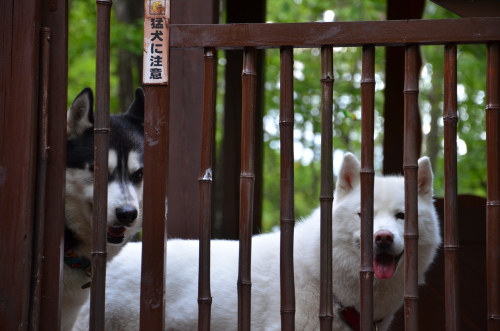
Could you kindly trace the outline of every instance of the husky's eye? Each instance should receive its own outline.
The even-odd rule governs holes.
[[[397,212],[395,216],[397,220],[398,219],[404,220],[405,216],[406,215],[402,212],[398,212],[398,214]]]
[[[359,212],[357,213],[359,217],[361,217],[361,213]]]
[[[133,183],[137,184],[141,182],[143,178],[143,168],[140,168],[140,169],[136,171],[131,175],[131,179]]]

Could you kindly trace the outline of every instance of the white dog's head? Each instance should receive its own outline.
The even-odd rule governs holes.
[[[386,177],[375,177],[374,187],[373,232],[373,266],[375,276],[380,279],[390,279],[398,271],[398,267],[404,259],[405,195],[404,178],[400,176],[390,176]],[[334,228],[334,240],[340,240],[351,247],[351,252],[360,257],[361,237],[360,229],[361,217],[361,197],[360,176],[361,164],[353,154],[347,153],[344,158],[336,185],[333,221],[339,223]],[[433,176],[430,162],[427,157],[423,157],[418,160],[418,188],[419,264],[419,278],[423,283],[423,275],[433,260],[438,246],[441,242],[439,231],[437,215],[433,203]]]

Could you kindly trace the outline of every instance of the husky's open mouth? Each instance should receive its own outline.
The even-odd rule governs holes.
[[[379,279],[390,279],[394,274],[396,270],[399,261],[404,251],[404,249],[399,255],[395,255],[385,252],[380,253],[375,255],[373,262],[374,275]]]
[[[120,226],[113,226],[107,228],[107,242],[113,244],[118,244],[122,243],[125,237],[125,233],[127,229],[126,227]]]

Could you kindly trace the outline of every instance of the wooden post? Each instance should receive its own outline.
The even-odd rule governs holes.
[[[168,207],[167,187],[168,183],[169,121],[169,103],[170,99],[169,72],[169,46],[170,0],[144,0],[144,60],[143,81],[145,85],[144,160],[143,215],[143,237],[140,312],[140,330],[165,330],[165,290],[166,246]]]

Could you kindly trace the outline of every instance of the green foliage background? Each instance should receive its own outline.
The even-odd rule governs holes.
[[[319,78],[320,70],[319,49],[296,49],[294,53],[295,147],[295,206],[297,219],[307,215],[319,204],[320,154],[320,118],[319,114],[321,88]],[[484,45],[458,45],[459,114],[458,135],[458,172],[459,192],[484,196],[486,192],[485,121],[485,83],[486,49]],[[344,152],[351,151],[359,156],[361,148],[361,111],[360,107],[361,49],[344,47],[334,49],[334,153],[335,173]],[[443,196],[444,179],[443,174],[443,70],[444,46],[423,46],[422,51],[423,63],[420,87],[420,104],[424,136],[423,155],[431,155],[435,173],[435,196]],[[263,231],[269,230],[279,222],[279,50],[268,50],[266,54],[266,66],[264,136],[264,180]],[[307,0],[267,0],[267,21],[279,23],[289,22],[385,20],[386,1],[381,0],[329,1]],[[95,3],[78,0],[70,2],[69,47],[69,102],[86,86],[95,87]],[[116,73],[116,52],[119,47],[140,53],[142,49],[142,22],[129,26],[113,19],[111,41],[111,109],[116,111],[118,103],[116,99],[119,78]],[[384,48],[376,48],[376,87],[375,162],[376,170],[380,171],[383,157],[382,145],[383,131],[383,97],[385,69]],[[427,1],[424,19],[439,19],[457,17],[433,3]],[[219,52],[220,74],[224,69],[224,52]],[[222,123],[223,107],[221,102],[218,106],[218,122]],[[220,93],[218,100],[222,100],[224,81],[219,77]],[[218,142],[222,136],[219,129],[217,136]]]
[[[91,1],[75,0],[69,2],[68,68],[68,106],[80,91],[86,87],[91,87],[95,93],[95,74],[96,70],[95,66],[96,46],[96,3]],[[111,74],[110,78],[111,94],[110,107],[112,112],[126,111],[118,109],[119,103],[117,98],[119,77],[117,73],[117,57],[118,49],[125,49],[141,55],[143,41],[142,20],[133,25],[125,24],[115,19],[114,10],[111,11],[110,57]]]
[[[458,88],[459,112],[458,135],[458,194],[486,195],[485,112],[485,85],[486,47],[482,45],[458,45]],[[299,147],[295,151],[308,150],[295,164],[295,205],[297,218],[307,215],[319,204],[319,183],[320,173],[318,136],[320,131],[319,104],[321,89],[319,79],[320,68],[319,49],[297,49],[294,54],[295,79],[296,143]],[[361,108],[360,88],[361,66],[361,48],[334,48],[334,72],[335,76],[334,93],[334,154],[335,172],[344,152],[349,150],[360,157],[361,143]],[[444,46],[423,46],[422,51],[423,63],[420,87],[420,105],[423,124],[424,139],[422,151],[423,155],[431,155],[435,174],[435,196],[444,196],[443,143],[443,82]],[[266,90],[266,116],[264,120],[265,135],[264,188],[264,230],[277,225],[279,218],[279,135],[278,125],[279,103],[279,52],[272,50],[267,53]],[[334,21],[348,21],[385,20],[386,1],[316,1],[296,0],[292,2],[284,0],[268,1],[268,22],[281,22],[321,21],[332,18],[332,10]],[[376,83],[375,164],[376,170],[380,171],[383,158],[382,142],[384,89],[385,63],[384,47],[376,49]],[[457,16],[427,1],[423,19],[457,18]]]

